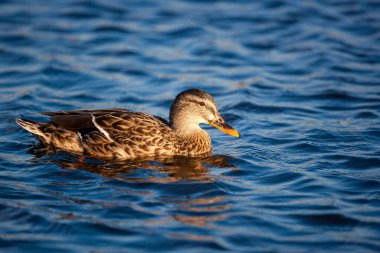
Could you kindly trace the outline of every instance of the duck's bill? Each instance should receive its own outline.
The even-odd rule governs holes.
[[[240,138],[240,133],[236,130],[234,129],[226,123],[218,123],[210,121],[209,120],[209,124],[214,127],[225,133],[235,137]]]

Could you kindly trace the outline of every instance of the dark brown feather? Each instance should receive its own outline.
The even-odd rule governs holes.
[[[122,113],[129,112],[128,110],[118,109],[103,109],[99,110],[74,110],[68,111],[46,112],[41,112],[42,115],[50,116],[52,122],[56,125],[71,131],[79,132],[84,133],[89,131],[87,130],[94,130],[95,127],[92,121],[92,115],[96,116],[97,115],[103,115],[111,113]]]

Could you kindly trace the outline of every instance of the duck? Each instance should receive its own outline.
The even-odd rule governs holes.
[[[103,159],[125,160],[130,159],[152,157],[173,157],[178,156],[195,157],[210,154],[212,150],[211,139],[207,131],[201,128],[199,124],[208,124],[229,135],[240,138],[240,133],[225,122],[220,114],[215,100],[212,95],[205,91],[193,88],[180,92],[175,98],[170,108],[169,121],[159,117],[140,112],[135,112],[123,109],[72,110],[40,113],[50,118],[50,122],[36,122],[19,118],[15,120],[17,124],[37,137],[42,144],[54,150],[60,150],[79,155]]]

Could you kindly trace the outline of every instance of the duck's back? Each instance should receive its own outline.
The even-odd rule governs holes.
[[[51,117],[51,123],[41,123],[29,122],[21,120],[18,123],[26,129],[36,135],[46,144],[72,152],[87,154],[96,157],[118,159],[126,159],[139,157],[156,156],[169,156],[175,154],[175,139],[172,131],[166,122],[159,118],[147,114],[119,109],[111,109],[107,110],[82,110],[51,112],[41,113]]]

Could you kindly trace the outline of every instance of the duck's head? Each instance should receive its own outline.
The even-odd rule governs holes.
[[[213,97],[208,93],[199,89],[189,89],[178,94],[171,107],[170,114],[170,124],[176,131],[191,134],[195,130],[200,129],[199,124],[208,124],[216,128],[225,133],[239,138],[240,136],[239,132],[234,129],[226,123],[219,113],[216,103]]]

